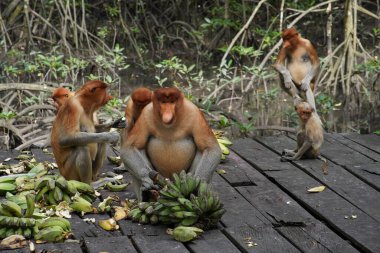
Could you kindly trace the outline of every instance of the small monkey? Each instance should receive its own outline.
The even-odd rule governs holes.
[[[302,158],[309,158],[314,159],[318,158],[324,162],[323,169],[324,174],[327,174],[327,160],[320,155],[320,149],[324,140],[323,132],[323,128],[320,120],[315,114],[314,109],[309,103],[305,102],[299,102],[295,107],[299,117],[300,121],[300,129],[297,134],[297,147],[295,150],[283,149],[281,160],[286,161],[298,160]]]

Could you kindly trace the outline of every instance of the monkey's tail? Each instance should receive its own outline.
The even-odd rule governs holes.
[[[317,158],[321,160],[323,162],[322,166],[322,170],[325,175],[329,174],[328,173],[328,163],[327,159],[326,159],[320,155],[319,154]]]

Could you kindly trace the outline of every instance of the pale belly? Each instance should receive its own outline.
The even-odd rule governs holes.
[[[183,170],[187,170],[191,165],[196,153],[196,147],[192,139],[188,138],[180,140],[172,141],[161,140],[156,138],[151,138],[148,143],[147,148],[147,154],[153,166],[162,176],[166,177],[170,177],[174,173],[179,174]]]
[[[312,67],[310,61],[308,62],[292,62],[288,64],[288,69],[291,74],[292,78],[292,79],[295,83],[300,85],[302,80],[303,80],[306,75],[311,68]]]

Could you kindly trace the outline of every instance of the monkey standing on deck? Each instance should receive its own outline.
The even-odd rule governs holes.
[[[313,90],[315,90],[320,69],[319,64],[319,60],[316,49],[310,41],[301,37],[295,28],[284,29],[282,33],[283,45],[277,57],[277,60],[273,67],[280,73],[280,84],[284,91],[291,95],[294,100],[295,104],[299,102],[300,98],[305,100],[314,108],[314,112],[317,114]]]
[[[300,129],[297,134],[297,147],[295,150],[283,149],[281,160],[283,161],[292,160],[298,160],[302,158],[310,158],[314,159],[317,158],[321,159],[324,163],[323,167],[322,167],[324,174],[327,174],[327,160],[320,156],[320,149],[322,145],[324,139],[323,134],[323,128],[319,119],[315,114],[313,107],[306,102],[299,102],[295,107],[300,119]]]
[[[176,88],[171,88],[160,88],[154,91],[152,98],[152,102],[145,107],[134,126],[123,139],[121,150],[121,157],[125,166],[130,172],[132,176],[134,189],[138,200],[142,201],[142,192],[151,189],[154,185],[152,180],[149,177],[149,173],[155,170],[163,176],[171,178],[173,173],[179,173],[183,170],[187,171],[210,183],[215,167],[220,163],[221,151],[219,145],[214,135],[200,110],[191,102],[184,98],[184,94]]]
[[[53,152],[61,174],[67,179],[73,179],[88,183],[96,179],[98,173],[104,161],[107,142],[116,142],[119,138],[119,133],[113,132],[95,133],[95,128],[93,116],[94,112],[109,101],[111,97],[106,91],[107,85],[101,81],[96,80],[94,81],[89,81],[78,90],[73,97],[69,98],[62,106],[58,112],[52,128],[51,141]]]

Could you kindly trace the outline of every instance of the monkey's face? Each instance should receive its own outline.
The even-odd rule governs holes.
[[[183,96],[181,92],[176,88],[160,88],[155,91],[153,97],[153,106],[156,113],[160,118],[161,122],[165,125],[170,125],[174,123],[176,116],[176,111],[181,105],[183,101]]]
[[[300,109],[299,111],[298,109],[298,114],[302,122],[306,123],[310,118],[312,114],[312,110],[306,109]]]
[[[54,105],[58,110],[63,104],[69,98],[73,95],[68,89],[62,87],[58,87],[60,88],[55,89],[51,98],[52,98]]]

